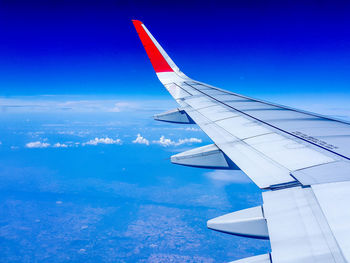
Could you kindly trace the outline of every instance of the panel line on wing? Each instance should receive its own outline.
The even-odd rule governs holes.
[[[244,98],[248,100],[252,100],[261,103],[277,107],[296,112],[309,115],[326,119],[332,121],[338,122],[349,125],[350,123],[349,121],[342,120],[335,118],[331,118],[331,117],[315,113],[301,110],[290,107],[269,102],[253,98],[252,98],[239,94],[228,91],[203,83],[197,81],[198,85],[202,85],[210,88],[213,89],[220,91],[229,95],[233,95],[239,97]]]
[[[291,136],[299,139],[306,142],[318,147],[322,149],[332,153],[345,159],[350,160],[350,158],[346,156],[334,151],[316,143],[311,141],[292,133],[275,126],[267,122],[250,115],[251,114],[246,113],[243,111],[237,109],[227,104],[226,103],[216,99],[216,98],[209,95],[199,90],[201,92],[205,95],[221,104],[225,105],[242,114],[247,116],[264,124],[278,130]],[[192,87],[195,89],[197,88]]]

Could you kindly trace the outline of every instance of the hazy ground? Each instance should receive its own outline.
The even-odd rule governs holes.
[[[260,204],[261,200],[259,190],[241,174],[189,168],[172,165],[169,160],[170,155],[195,147],[211,143],[209,139],[194,126],[171,125],[154,122],[151,117],[155,113],[168,108],[169,101],[147,102],[119,102],[103,100],[62,102],[46,100],[21,102],[22,107],[18,107],[18,101],[7,101],[2,108],[0,134],[0,260],[4,262],[97,262],[101,261],[116,262],[211,262],[223,262],[266,252],[269,242],[236,237],[211,231],[206,228],[206,220],[229,212]]]

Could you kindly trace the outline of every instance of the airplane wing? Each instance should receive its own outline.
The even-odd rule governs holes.
[[[303,262],[350,262],[350,124],[344,121],[248,97],[228,91],[223,90],[187,77],[175,64],[147,29],[141,21],[133,20],[134,25],[149,58],[159,79],[178,104],[178,108],[155,116],[156,120],[178,123],[196,123],[212,140],[213,144],[195,149],[172,156],[171,161],[176,164],[217,169],[241,169],[256,185],[262,189],[263,205],[238,211],[209,220],[207,224],[209,228],[226,233],[248,237],[269,239],[271,244],[271,253],[236,261],[242,263],[254,262],[258,263]]]

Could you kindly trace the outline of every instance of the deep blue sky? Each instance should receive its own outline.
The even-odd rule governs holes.
[[[191,77],[227,89],[251,95],[263,93],[326,93],[330,91],[334,93],[344,93],[348,90],[350,63],[350,38],[348,29],[350,28],[350,5],[341,2],[325,1],[234,1],[227,2],[181,1],[155,1],[144,3],[115,1],[0,1],[0,79],[1,95],[72,94],[142,94],[167,95],[158,83],[132,25],[131,19],[141,19],[182,70]]]

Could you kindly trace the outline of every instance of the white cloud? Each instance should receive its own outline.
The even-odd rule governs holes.
[[[119,139],[115,139],[115,140],[111,138],[108,137],[104,138],[97,138],[96,136],[96,138],[87,142],[82,144],[83,146],[88,145],[93,145],[95,146],[99,144],[122,144],[122,141]]]
[[[201,131],[201,129],[192,127],[188,127],[184,129],[187,131],[197,131],[195,132],[200,131]]]
[[[226,185],[234,183],[249,183],[251,182],[249,178],[240,170],[213,170],[215,171],[208,172],[204,174],[205,176],[213,181],[217,184],[222,185]]]
[[[56,148],[66,148],[69,146],[66,144],[62,144],[58,142],[59,143],[54,144],[53,147]]]
[[[192,138],[179,139],[176,145],[179,145],[191,143],[201,143],[202,141],[201,139],[190,137]]]
[[[45,142],[36,141],[34,142],[30,142],[25,145],[26,148],[46,148],[50,146],[50,144]]]
[[[58,131],[57,134],[64,135],[75,135],[75,132],[73,131]]]
[[[178,141],[174,141],[168,138],[165,138],[165,136],[161,136],[159,140],[155,141],[153,141],[153,143],[158,144],[165,147],[170,146],[177,146],[185,144],[197,143],[201,143],[202,141],[201,139],[195,138],[191,138],[179,139]]]
[[[132,103],[128,102],[117,102],[119,103],[115,103],[113,108],[112,108],[108,111],[115,112],[120,112],[128,110],[135,107]]]
[[[139,134],[138,133],[136,139],[132,141],[132,143],[141,144],[149,145],[149,140],[148,140]]]
[[[166,138],[163,136],[162,135],[158,141],[155,141],[154,139],[153,143],[158,144],[159,144],[165,147],[169,146],[177,144],[176,143],[176,142],[171,140],[171,139]]]

